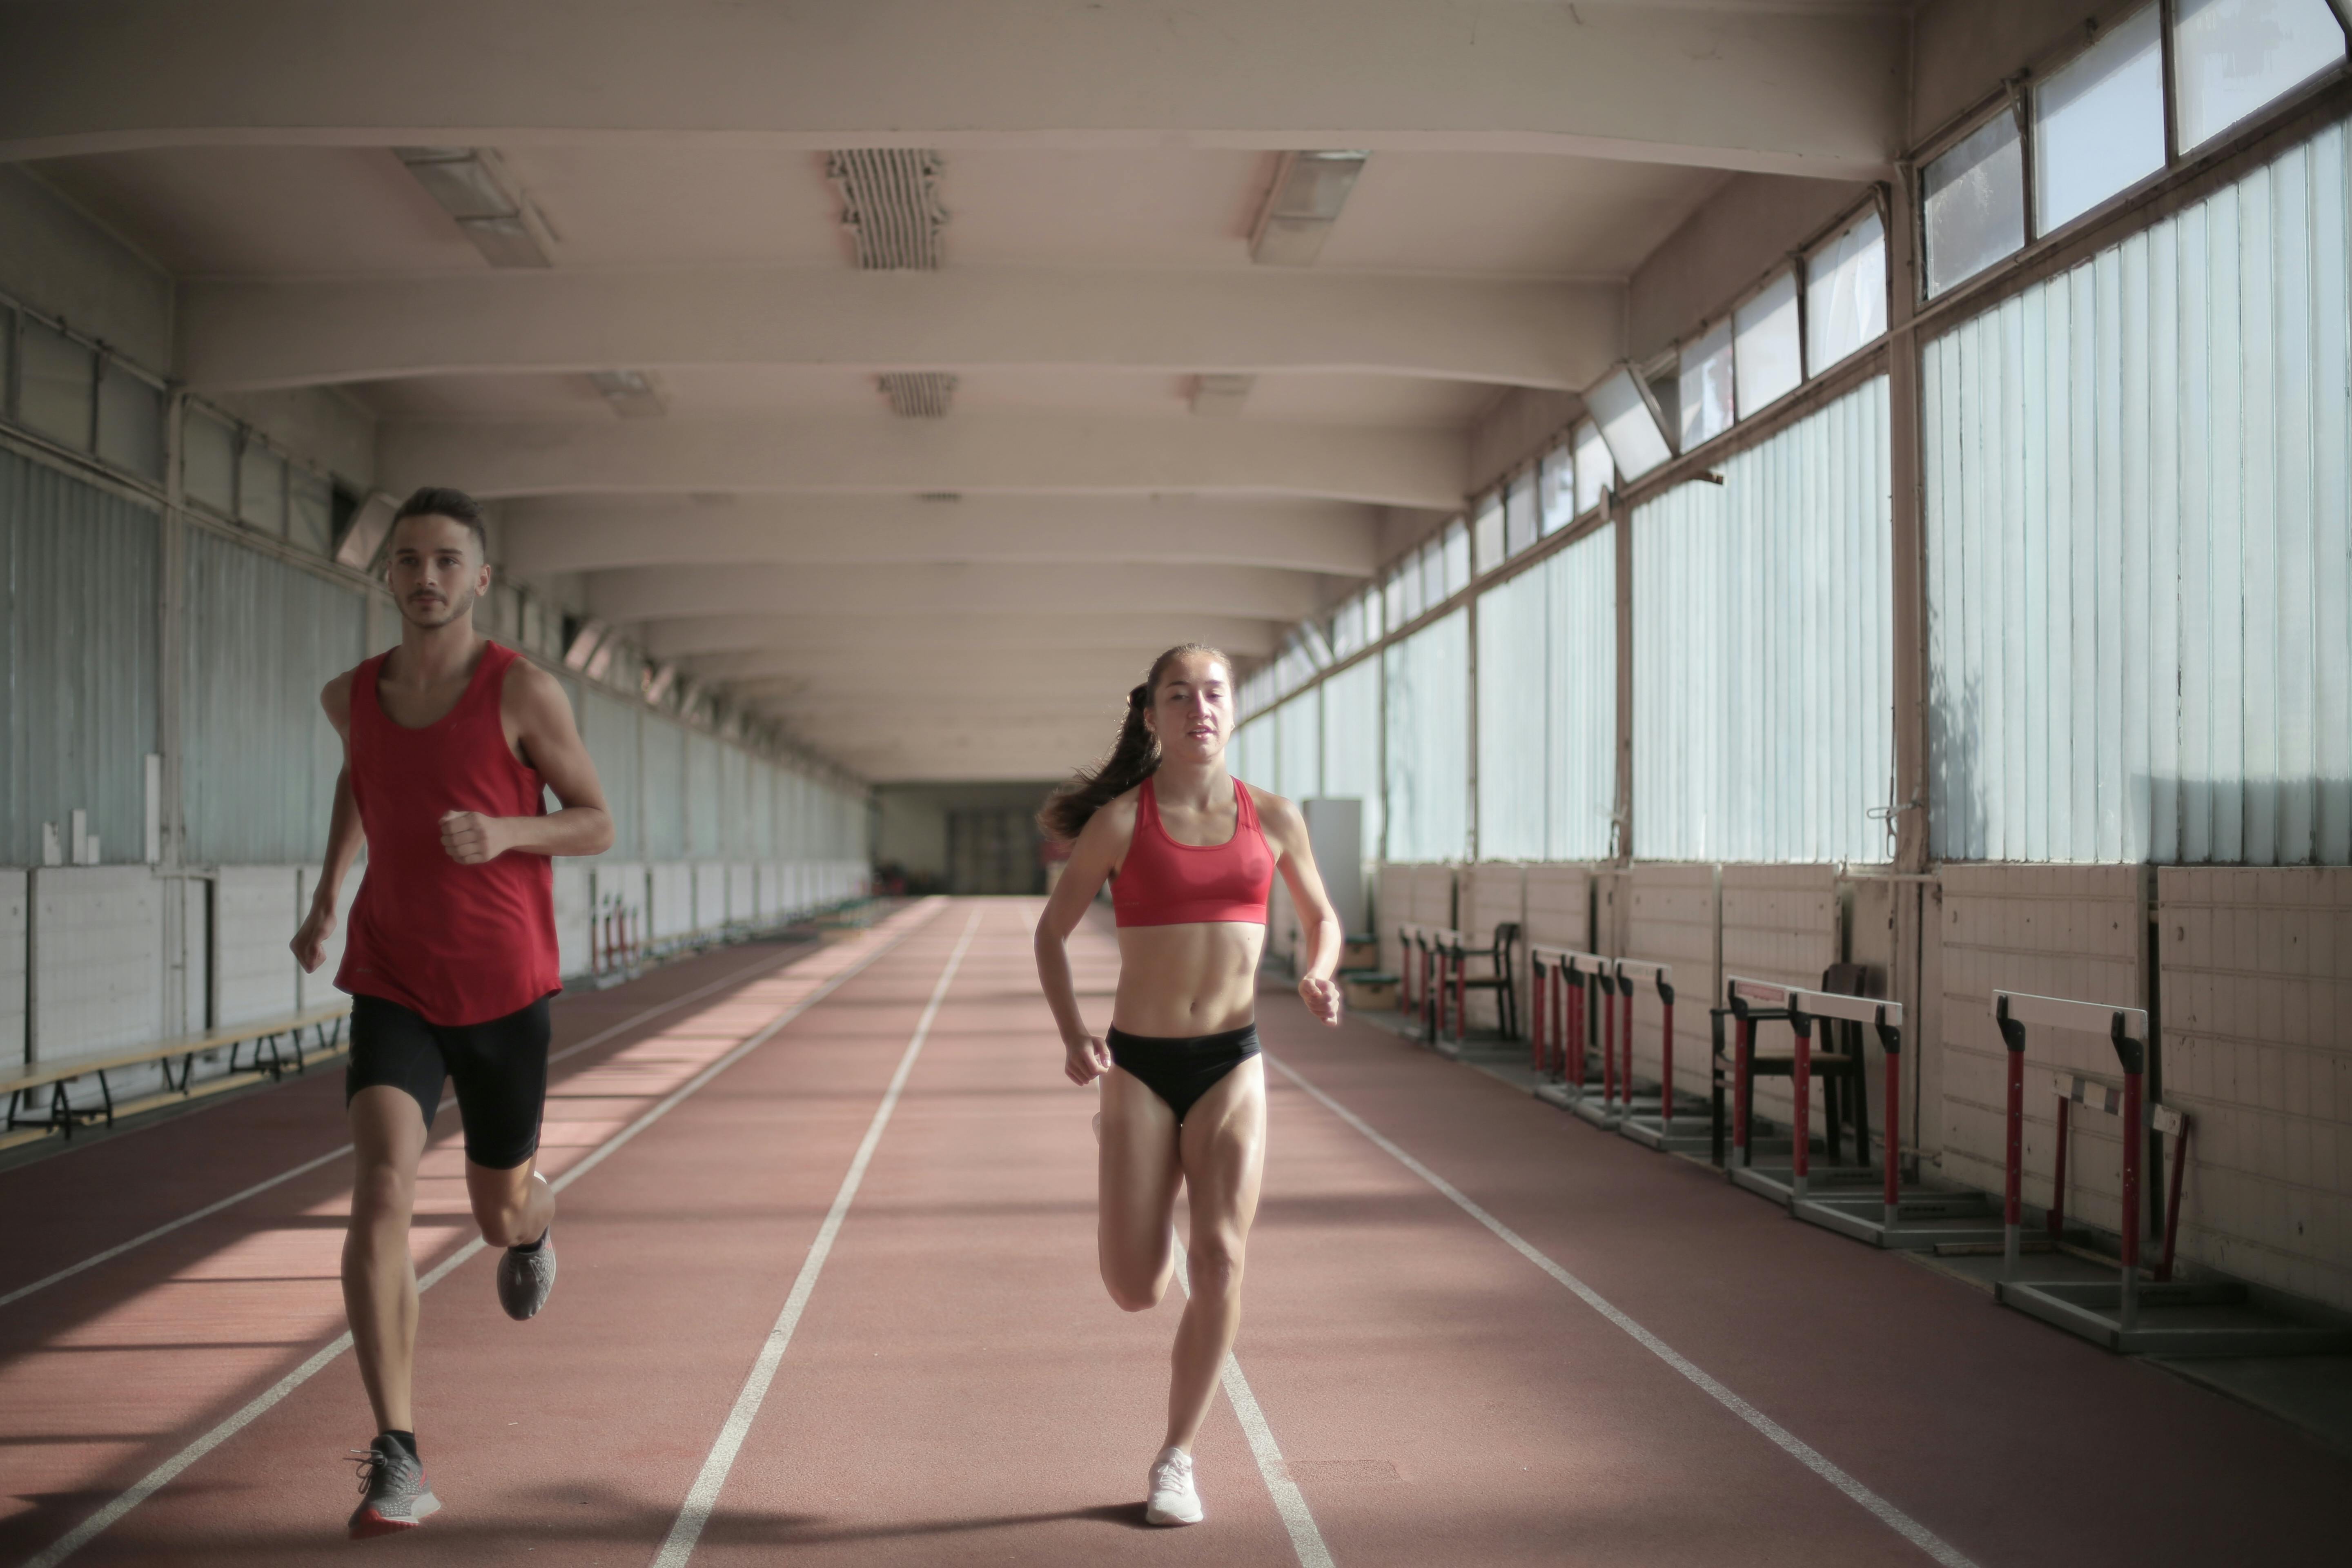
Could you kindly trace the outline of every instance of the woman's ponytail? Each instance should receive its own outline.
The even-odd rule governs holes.
[[[1183,644],[1164,652],[1154,661],[1146,681],[1130,690],[1118,735],[1109,754],[1091,770],[1082,770],[1068,783],[1055,791],[1038,815],[1037,823],[1049,837],[1064,841],[1075,840],[1097,810],[1155,773],[1160,760],[1160,746],[1145,721],[1163,674],[1171,662],[1189,654],[1207,654],[1232,668],[1222,651],[1199,644]]]

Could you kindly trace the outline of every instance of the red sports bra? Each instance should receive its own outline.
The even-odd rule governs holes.
[[[1161,823],[1152,780],[1147,778],[1140,787],[1138,815],[1129,848],[1111,887],[1116,922],[1118,927],[1215,922],[1265,924],[1276,858],[1265,838],[1248,788],[1234,781],[1238,819],[1232,837],[1214,846],[1187,846],[1171,837]]]

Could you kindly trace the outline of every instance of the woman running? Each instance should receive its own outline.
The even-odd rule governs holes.
[[[1116,747],[1106,762],[1057,792],[1040,816],[1048,833],[1076,844],[1035,933],[1038,973],[1066,1047],[1067,1077],[1082,1087],[1100,1078],[1098,1240],[1100,1273],[1114,1301],[1133,1312],[1160,1303],[1174,1271],[1172,1217],[1180,1181],[1190,1196],[1189,1298],[1176,1337],[1164,1447],[1150,1468],[1146,1519],[1156,1525],[1195,1523],[1203,1517],[1190,1456],[1237,1331],[1245,1243],[1258,1201],[1265,1142],[1265,1089],[1254,1012],[1272,878],[1279,868],[1302,916],[1307,955],[1298,994],[1323,1024],[1337,1025],[1340,1000],[1332,978],[1343,936],[1312,860],[1304,817],[1291,802],[1234,780],[1224,760],[1234,723],[1231,664],[1217,649],[1188,644],[1162,654],[1132,692]],[[1107,879],[1111,879],[1121,963],[1108,1036],[1090,1032],[1076,997],[1066,942]]]

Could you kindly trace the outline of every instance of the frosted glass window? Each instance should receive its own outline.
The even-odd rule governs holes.
[[[1681,350],[1678,386],[1683,451],[1688,451],[1730,427],[1735,418],[1731,321],[1719,322]]]
[[[2036,88],[2033,93],[2036,230],[2046,234],[2162,168],[2165,161],[2161,35],[2158,7],[2151,5],[2121,22]]]
[[[26,426],[76,451],[91,449],[97,363],[94,352],[39,321],[25,318],[20,346],[19,418]]]
[[[285,461],[260,442],[247,438],[241,450],[238,466],[238,494],[237,515],[240,521],[271,533],[282,535],[285,529]]]
[[[1385,760],[1389,813],[1386,858],[1400,861],[1460,860],[1468,852],[1470,687],[1467,611],[1457,610],[1384,651]]]
[[[2022,156],[2016,117],[2006,109],[1925,168],[1923,201],[1929,296],[1938,295],[2021,247],[2025,240]]]
[[[1444,545],[1442,539],[1433,539],[1423,546],[1420,556],[1422,582],[1422,607],[1423,611],[1433,610],[1444,602],[1447,595]]]
[[[1505,491],[1504,507],[1507,554],[1515,555],[1533,543],[1540,533],[1538,500],[1538,472],[1532,468],[1523,470],[1510,480]]]
[[[1818,375],[1885,333],[1887,304],[1885,234],[1880,216],[1874,210],[1816,252],[1808,259],[1806,314],[1808,369]]]
[[[1383,842],[1383,762],[1381,749],[1381,660],[1369,658],[1331,678],[1322,687],[1323,718],[1322,791],[1327,797],[1360,800],[1363,807],[1363,843],[1366,858],[1379,858]]]
[[[1629,369],[1621,368],[1591,390],[1585,396],[1617,469],[1628,479],[1636,479],[1668,461],[1674,454],[1651,408]]]
[[[1384,583],[1382,590],[1383,618],[1387,626],[1391,628],[1402,626],[1418,614],[1418,574],[1410,563],[1392,573]],[[1408,582],[1412,584],[1412,603],[1407,603]]]
[[[1547,453],[1541,460],[1539,477],[1540,532],[1547,536],[1570,523],[1578,512],[1575,460],[1571,449],[1564,445]]]
[[[2264,165],[1923,345],[1921,381],[1928,624],[1930,844],[1953,859],[2277,865],[2352,863],[2352,134],[2340,120]]]
[[[1600,506],[1612,479],[1612,456],[1596,423],[1589,421],[1579,424],[1574,433],[1575,514],[1581,515]]]
[[[1443,537],[1443,565],[1445,597],[1467,588],[1472,575],[1472,567],[1469,532],[1465,524],[1458,520],[1448,526]]]
[[[2326,0],[2176,0],[2174,49],[2179,142],[2183,153],[2191,151],[2345,58],[2346,37]]]
[[[1298,694],[1276,710],[1276,773],[1273,787],[1276,793],[1295,801],[1322,795],[1321,763],[1322,702],[1319,688]]]
[[[1645,860],[1792,862],[1886,860],[1885,829],[1869,812],[1886,804],[1893,764],[1892,460],[1887,377],[1880,374],[1718,465],[1725,483],[1680,483],[1642,504],[1633,520],[1633,853]]]
[[[1484,574],[1502,563],[1506,553],[1506,536],[1504,496],[1498,489],[1480,499],[1474,513],[1472,528],[1473,566],[1475,573]]]
[[[1486,860],[1537,860],[1545,857],[1545,745],[1549,717],[1546,573],[1532,569],[1482,595],[1477,603],[1477,854]]]
[[[1734,331],[1738,414],[1748,417],[1801,385],[1803,374],[1796,277],[1792,269],[1776,276],[1762,291],[1734,311]]]
[[[1363,631],[1364,616],[1362,599],[1359,598],[1349,601],[1341,607],[1333,619],[1332,638],[1335,651],[1339,657],[1344,658],[1366,646]]]
[[[164,391],[118,364],[109,363],[102,370],[99,400],[98,453],[102,460],[121,469],[153,482],[160,482],[164,475]]]
[[[225,517],[234,514],[236,437],[234,427],[198,408],[189,408],[183,426],[183,486],[186,498]]]
[[[1612,853],[1617,752],[1617,586],[1614,526],[1600,527],[1546,561],[1549,660],[1546,710],[1547,858],[1594,859]]]
[[[1385,615],[1385,596],[1380,590],[1368,588],[1363,595],[1365,647],[1379,641],[1384,634],[1388,625]]]
[[[298,545],[322,555],[332,553],[332,494],[331,483],[323,475],[295,468],[289,474],[289,537]],[[603,667],[592,661],[590,674],[601,679],[616,642],[608,638],[595,657],[606,661]]]

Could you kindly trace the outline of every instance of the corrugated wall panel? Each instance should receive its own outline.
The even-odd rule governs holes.
[[[361,594],[201,530],[191,529],[188,537],[183,790],[187,832],[185,858],[197,864],[292,864],[322,858],[342,748],[319,701],[322,687],[364,658],[366,607]]]
[[[721,853],[721,773],[719,742],[709,736],[689,731],[686,736],[685,791],[687,852],[691,858],[709,858]]]
[[[0,862],[40,864],[43,822],[58,823],[63,837],[74,809],[84,808],[107,861],[137,862],[144,858],[145,756],[157,749],[157,621],[160,552],[157,513],[12,452],[0,450]]]
[[[623,862],[634,861],[641,856],[643,795],[639,777],[639,727],[642,707],[592,689],[584,692],[579,715],[583,738],[602,783],[614,824],[614,844],[607,858]]]
[[[1613,523],[1596,530],[1550,558],[1546,564],[1549,651],[1546,833],[1549,859],[1598,859],[1611,854],[1616,804],[1617,647],[1616,537]]]
[[[1549,692],[1548,572],[1541,567],[1526,572],[1479,597],[1477,626],[1477,847],[1480,858],[1489,860],[1541,860],[1546,854],[1547,751],[1551,712]]]
[[[642,757],[641,788],[646,792],[645,837],[640,857],[650,861],[683,860],[688,852],[685,814],[687,732],[676,723],[650,713],[641,717]]]
[[[1867,813],[1887,803],[1892,783],[1891,493],[1887,384],[1883,375],[1719,466],[1724,483],[1686,482],[1634,511],[1634,851],[1646,860],[1885,861],[1890,850],[1885,828]]]
[[[1276,710],[1275,716],[1276,793],[1294,800],[1308,799],[1322,794],[1321,743],[1322,709],[1321,688],[1318,687],[1292,698]]]
[[[2224,189],[1937,338],[1923,350],[1931,694],[1931,844],[1955,860],[2346,863],[2352,860],[2352,245],[2346,125],[2337,124]]]
[[[1458,610],[1384,650],[1389,819],[1387,858],[1402,861],[1461,860],[1469,850],[1469,640],[1467,610]]]
[[[1327,797],[1361,801],[1363,853],[1369,861],[1381,858],[1384,833],[1382,765],[1381,744],[1381,660],[1369,657],[1326,681],[1322,688],[1323,714],[1322,790]]]

